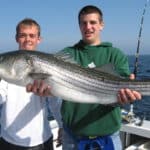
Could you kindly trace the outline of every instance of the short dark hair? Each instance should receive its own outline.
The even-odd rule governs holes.
[[[84,7],[79,11],[78,17],[78,21],[80,25],[80,19],[81,15],[83,15],[93,13],[98,13],[100,18],[99,17],[100,21],[103,21],[103,14],[101,10],[97,7],[92,5],[88,5]]]
[[[22,20],[17,24],[16,29],[16,37],[18,37],[18,34],[21,26],[33,26],[33,25],[37,27],[38,31],[38,36],[40,36],[41,32],[40,25],[34,20],[30,18],[26,18]]]

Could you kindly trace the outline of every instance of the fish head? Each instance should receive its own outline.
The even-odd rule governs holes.
[[[8,82],[13,83],[20,85],[24,85],[28,84],[25,82],[29,82],[28,75],[29,72],[31,68],[32,61],[30,61],[30,60],[27,56],[22,54],[23,53],[17,53],[20,51],[12,51],[14,52],[9,52],[1,54],[0,55],[0,78]]]

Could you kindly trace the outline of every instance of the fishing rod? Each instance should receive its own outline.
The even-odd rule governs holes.
[[[139,32],[138,39],[137,49],[135,57],[136,57],[135,60],[135,64],[133,73],[134,73],[136,79],[137,77],[138,68],[139,54],[140,45],[141,39],[141,35],[143,26],[145,11],[146,13],[146,8],[149,2],[149,0],[147,0],[144,7],[141,20],[140,28]],[[134,118],[134,114],[133,109],[134,106],[133,103],[131,103],[129,113],[131,115],[132,119]],[[142,125],[142,121],[141,119],[141,123]]]
[[[135,57],[136,57],[135,60],[135,64],[133,73],[134,73],[136,79],[137,75],[138,67],[139,55],[139,51],[140,47],[141,35],[143,26],[145,11],[146,13],[146,8],[149,2],[149,0],[146,1],[148,2],[146,2],[143,10],[143,14],[142,15],[140,28],[139,33],[138,40],[137,49]]]

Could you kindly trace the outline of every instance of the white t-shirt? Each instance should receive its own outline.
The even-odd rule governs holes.
[[[52,136],[52,133],[50,127],[49,122],[47,119],[48,113],[46,105],[46,98],[38,96],[32,93],[27,93],[25,87],[18,86],[13,84],[10,84],[2,80],[0,83],[0,104],[2,104],[1,115],[1,137],[10,143],[20,146],[27,146],[25,147],[35,146],[45,142],[47,140]],[[58,106],[58,108],[54,109],[59,111],[57,111],[53,112],[59,114],[54,114],[54,116],[60,118],[57,120],[61,120],[61,116],[59,113],[60,106],[56,105],[55,103],[55,107]],[[58,102],[58,101],[53,100],[53,103]],[[51,98],[49,98],[49,102]],[[61,124],[60,122],[57,123]]]

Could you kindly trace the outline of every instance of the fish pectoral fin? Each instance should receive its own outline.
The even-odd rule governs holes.
[[[45,80],[50,77],[50,75],[45,73],[29,73],[29,75],[32,79],[37,80]]]

